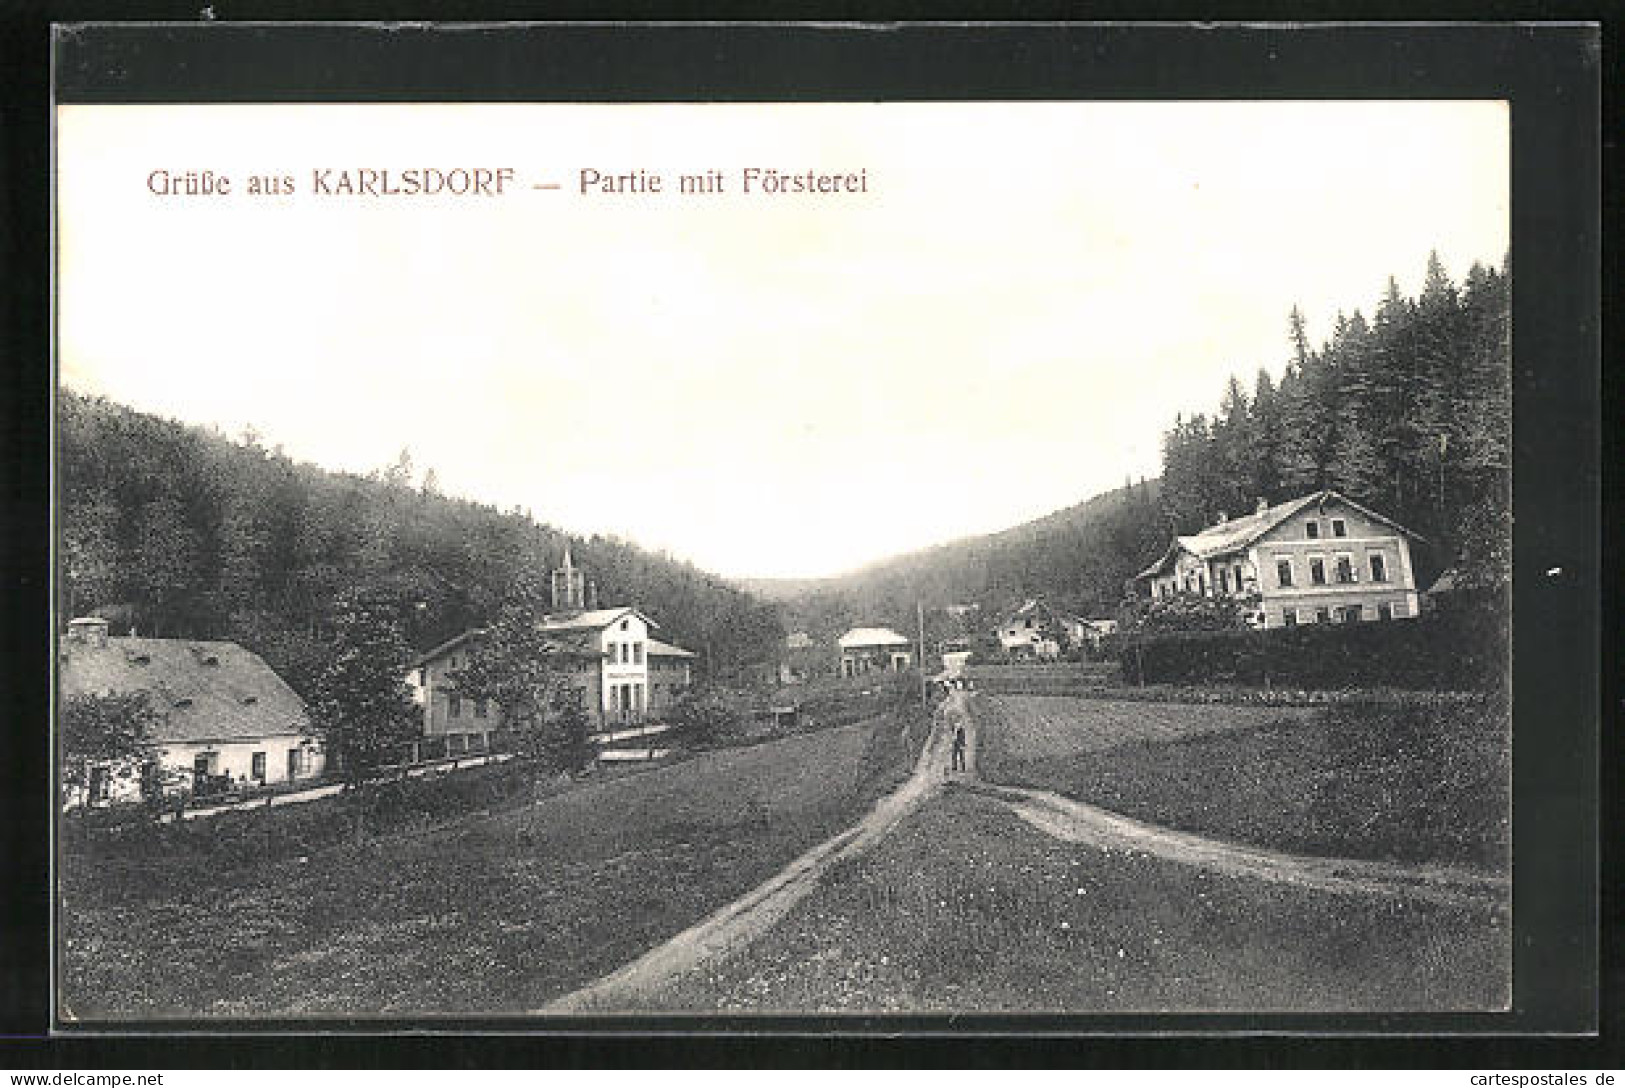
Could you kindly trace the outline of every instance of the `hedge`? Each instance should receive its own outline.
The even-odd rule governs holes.
[[[1506,629],[1488,619],[1457,613],[1409,620],[1302,626],[1245,631],[1155,633],[1121,638],[1117,649],[1124,677],[1129,683],[1182,684],[1224,682],[1328,690],[1355,687],[1383,687],[1459,691],[1497,690],[1506,684],[1509,673]]]

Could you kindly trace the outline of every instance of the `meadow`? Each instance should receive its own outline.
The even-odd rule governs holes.
[[[1132,852],[1067,844],[1027,826],[995,799],[953,789],[939,802],[921,809],[869,853],[840,865],[768,936],[721,962],[695,969],[662,995],[660,1006],[671,1011],[709,1009],[722,1013],[885,1013],[1330,1012],[1499,1009],[1508,1001],[1510,934],[1506,913],[1499,908],[1439,906],[1405,900],[1335,894],[1225,875]]]
[[[1510,732],[1505,710],[1492,702],[1460,703],[1417,701],[1391,705],[1342,705],[1308,708],[1157,703],[1034,696],[982,696],[976,701],[982,741],[981,771],[988,781],[1050,790],[1143,820],[1209,836],[1310,855],[1461,864],[1505,872],[1510,848]]]
[[[906,773],[915,753],[902,716],[889,716],[745,748],[702,754],[677,764],[575,785],[531,803],[524,795],[489,811],[473,811],[435,825],[366,836],[321,837],[306,845],[278,831],[285,821],[344,817],[338,799],[230,816],[229,824],[144,831],[118,848],[92,833],[65,844],[59,870],[60,1010],[67,1021],[522,1014],[607,973],[756,885],[806,849],[849,825]]]

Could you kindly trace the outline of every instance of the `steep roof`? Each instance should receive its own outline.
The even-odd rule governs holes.
[[[887,628],[864,627],[851,629],[838,640],[839,646],[844,649],[865,646],[911,645],[910,639]]]
[[[602,630],[627,615],[637,615],[651,628],[658,628],[658,624],[638,609],[628,606],[552,615],[543,618],[541,628],[546,631],[565,630]]]
[[[696,658],[695,654],[678,646],[651,638],[647,642],[647,654],[652,657],[656,656],[667,657]]]
[[[1310,505],[1339,502],[1416,539],[1421,539],[1419,535],[1391,520],[1331,490],[1324,490],[1268,507],[1253,514],[1228,520],[1209,527],[1196,534],[1176,537],[1162,557],[1134,577],[1138,579],[1150,577],[1167,570],[1178,551],[1183,550],[1203,560],[1230,554],[1250,546],[1271,530]]]
[[[589,630],[558,629],[556,633],[547,639],[545,645],[552,652],[576,656],[601,657],[601,651],[588,645]],[[475,628],[464,632],[416,656],[410,666],[415,669],[476,641],[486,633],[487,628]]]
[[[296,735],[305,732],[310,720],[302,700],[260,657],[232,642],[128,637],[107,639],[103,645],[67,638],[62,641],[58,660],[61,695],[145,693],[159,719],[151,738],[158,743],[218,741]]]

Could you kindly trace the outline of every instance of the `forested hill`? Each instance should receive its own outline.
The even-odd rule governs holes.
[[[849,574],[823,579],[752,580],[741,583],[753,592],[782,603],[786,626],[826,640],[855,625],[888,624],[906,633],[914,630],[917,603],[926,608],[929,628],[951,632],[953,625],[934,613],[951,606],[977,605],[986,617],[1032,596],[1042,596],[1056,606],[1083,613],[1113,615],[1122,597],[1125,581],[1166,547],[1168,527],[1159,499],[1159,480],[1142,480],[999,533],[968,538],[877,562]]]
[[[1220,512],[1250,511],[1257,496],[1275,502],[1326,488],[1335,489],[1401,522],[1427,539],[1424,557],[1431,570],[1455,564],[1465,579],[1493,588],[1508,577],[1511,446],[1510,271],[1474,263],[1458,286],[1435,255],[1429,258],[1419,296],[1407,297],[1392,277],[1369,321],[1358,309],[1337,316],[1332,336],[1317,348],[1309,342],[1302,313],[1294,308],[1286,321],[1288,361],[1278,382],[1261,368],[1250,388],[1234,377],[1215,414],[1178,419],[1164,437],[1163,506],[1182,533],[1210,524]]]
[[[336,473],[290,459],[248,437],[241,441],[64,390],[58,400],[61,553],[60,606],[66,616],[96,612],[110,616],[118,633],[133,626],[147,636],[231,639],[261,654],[304,695],[326,651],[331,602],[344,590],[366,585],[397,603],[409,641],[421,650],[488,619],[515,573],[524,568],[544,572],[557,563],[568,538],[575,562],[595,581],[601,605],[635,603],[660,623],[659,636],[692,649],[723,675],[772,658],[783,637],[774,609],[721,579],[614,538],[571,538],[517,510],[506,511],[437,494],[432,472],[414,473],[408,455],[370,477]]]

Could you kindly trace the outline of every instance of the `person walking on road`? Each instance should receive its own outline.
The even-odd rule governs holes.
[[[963,723],[959,723],[956,728],[952,743],[952,754],[951,767],[952,771],[966,771],[965,753],[966,749],[966,736]]]

